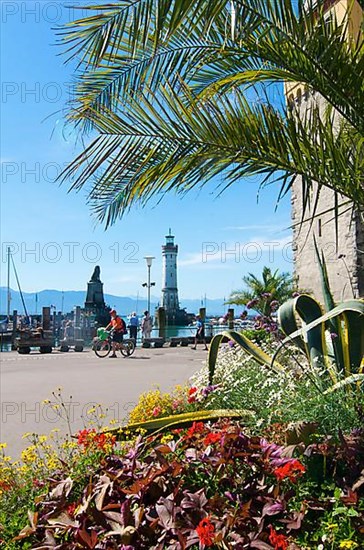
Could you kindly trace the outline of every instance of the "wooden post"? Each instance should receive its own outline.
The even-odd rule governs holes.
[[[229,330],[233,330],[234,328],[234,308],[229,308],[228,311],[228,326]]]
[[[74,337],[75,339],[79,339],[81,334],[81,325],[80,327],[81,319],[81,308],[80,306],[76,306],[74,309]]]
[[[56,313],[57,312],[53,311],[52,317],[52,321],[53,337],[57,336],[56,335]]]
[[[50,330],[51,324],[51,318],[50,307],[43,307],[42,310],[42,326],[43,330]]]

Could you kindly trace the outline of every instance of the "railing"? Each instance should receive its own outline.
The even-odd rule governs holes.
[[[165,327],[164,333],[166,340],[168,340],[173,337],[194,337],[196,333],[197,327],[194,325],[190,326],[182,327]],[[205,333],[206,337],[212,337],[217,334],[221,334],[224,330],[229,330],[229,326],[215,323],[211,323],[207,322],[205,325]],[[234,321],[234,330],[240,331],[241,330],[254,328],[254,322],[249,320],[243,321]],[[151,337],[158,337],[160,334],[158,328],[153,328],[151,335]],[[141,339],[141,334],[142,333],[138,332],[138,340]]]

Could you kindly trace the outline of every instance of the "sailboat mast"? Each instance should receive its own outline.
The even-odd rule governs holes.
[[[10,318],[10,308],[11,302],[10,283],[10,247],[8,247],[7,250],[7,316],[9,320]]]

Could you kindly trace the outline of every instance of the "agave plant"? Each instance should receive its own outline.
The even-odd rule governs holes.
[[[320,255],[315,241],[316,252],[323,290],[326,313],[323,308],[315,299],[308,295],[302,294],[285,302],[278,310],[278,322],[281,330],[286,336],[272,357],[267,354],[242,334],[230,330],[214,337],[211,343],[209,357],[209,379],[212,384],[220,343],[226,337],[234,341],[250,354],[261,365],[274,370],[284,370],[283,366],[278,363],[276,359],[287,343],[295,343],[306,356],[309,364],[313,367],[321,367],[327,372],[327,379],[330,383],[327,391],[334,391],[340,387],[364,380],[364,300],[350,300],[335,306],[329,283],[324,255]]]
[[[278,312],[279,324],[286,337],[273,356],[268,355],[244,335],[234,331],[226,331],[214,337],[211,343],[208,361],[209,365],[209,380],[212,384],[219,348],[224,338],[228,338],[236,343],[254,358],[261,365],[270,369],[282,371],[286,369],[277,360],[278,355],[287,343],[295,343],[305,354],[309,363],[313,367],[323,367],[326,371],[331,384],[327,391],[333,391],[343,386],[364,380],[364,300],[354,300],[343,302],[325,314],[320,304],[313,298],[307,295],[300,295],[282,305]],[[338,332],[330,331],[333,321],[337,327]]]

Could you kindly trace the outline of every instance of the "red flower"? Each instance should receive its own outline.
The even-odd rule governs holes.
[[[97,449],[104,451],[110,450],[110,447],[114,447],[116,443],[116,436],[108,433],[103,433],[97,434],[95,429],[90,430],[85,429],[78,432],[78,444],[83,446],[85,450],[90,448]]]
[[[80,430],[78,433],[78,438],[77,440],[78,444],[84,446],[85,449],[89,447],[91,444],[93,440],[93,436],[97,433],[95,429],[89,430],[91,429],[83,429],[85,430]]]
[[[34,478],[32,482],[33,486],[33,487],[40,488],[44,487],[45,483],[42,481],[36,478]]]
[[[282,480],[288,477],[291,482],[295,482],[297,478],[303,474],[306,470],[304,466],[297,460],[293,460],[288,462],[282,466],[275,469],[273,473],[277,478],[278,480]]]
[[[116,443],[116,437],[117,436],[106,433],[107,434],[103,433],[99,434],[95,437],[95,441],[98,449],[100,449],[104,451],[107,451],[110,447],[114,447]]]
[[[192,426],[188,429],[186,436],[189,438],[194,436],[196,433],[200,433],[204,431],[204,424],[201,422],[193,422]]]
[[[219,442],[221,439],[221,434],[217,433],[209,433],[204,439],[204,444],[207,446],[214,443]]]
[[[274,546],[274,550],[286,550],[288,547],[288,543],[287,539],[284,535],[280,534],[278,534],[271,526],[270,528],[270,532],[269,539],[270,543]]]
[[[11,484],[4,480],[0,480],[0,492],[3,491],[7,491],[11,489]]]
[[[188,403],[194,403],[196,400],[196,395],[197,391],[198,391],[196,387],[191,387],[188,392]]]
[[[77,504],[75,503],[73,503],[69,505],[66,510],[68,514],[71,518],[74,518],[75,511],[77,507]]]
[[[209,516],[208,517],[201,520],[199,524],[196,529],[196,531],[200,540],[200,542],[206,546],[212,546],[212,545],[214,541],[214,536],[215,528],[213,524],[211,522]]]

